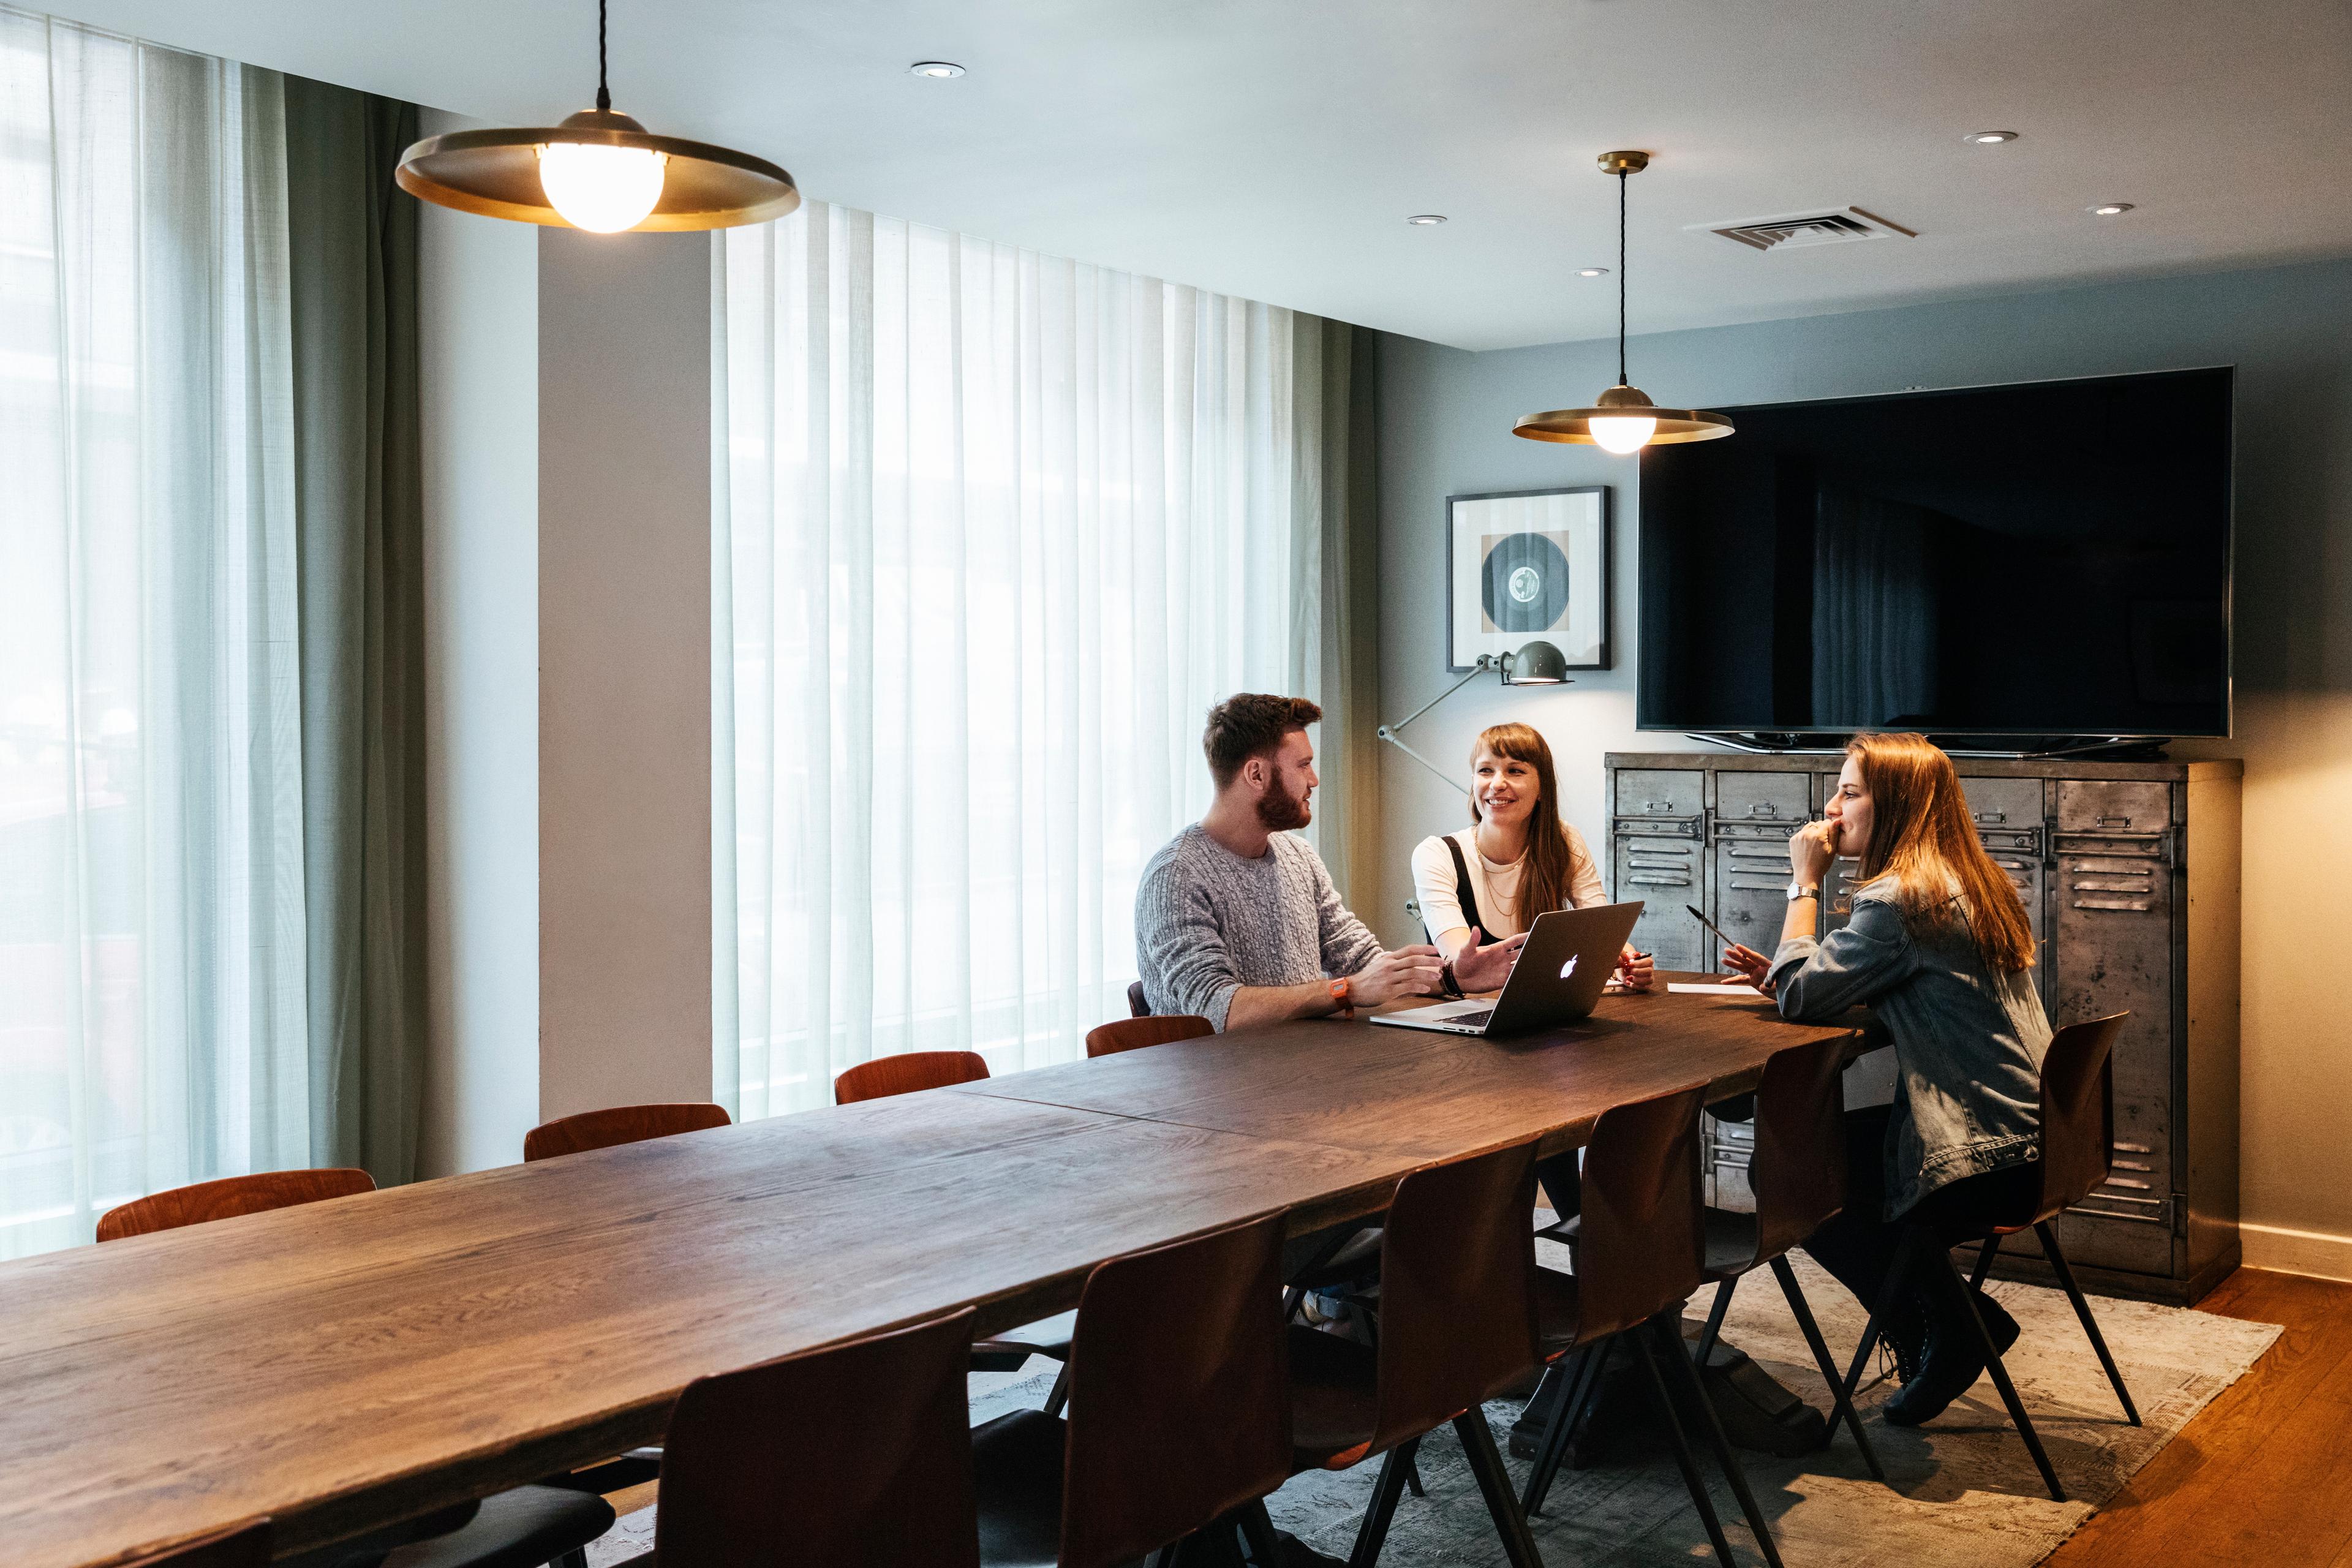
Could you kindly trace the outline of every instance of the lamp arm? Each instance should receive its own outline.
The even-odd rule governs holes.
[[[1382,725],[1377,731],[1379,738],[1391,743],[1435,775],[1449,784],[1467,795],[1468,791],[1458,778],[1445,772],[1398,738],[1391,726]]]
[[[1466,794],[1467,790],[1457,777],[1448,773],[1406,744],[1397,733],[1479,676],[1501,666],[1494,655],[1481,654],[1470,670],[1430,700],[1396,723],[1381,725],[1376,731],[1378,738],[1391,743],[1433,773]]]

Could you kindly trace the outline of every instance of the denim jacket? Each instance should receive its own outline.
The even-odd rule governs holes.
[[[1866,887],[1853,894],[1850,923],[1823,939],[1794,937],[1780,945],[1771,972],[1780,1012],[1790,1020],[1826,1020],[1864,1003],[1893,1036],[1898,1071],[1886,1150],[1887,1218],[1899,1215],[1929,1194],[1955,1181],[2039,1159],[2039,1071],[2053,1033],[2030,970],[1998,976],[1989,973],[1964,930],[1910,929],[1895,903],[1893,888]]]

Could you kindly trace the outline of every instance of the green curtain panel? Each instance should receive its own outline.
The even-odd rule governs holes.
[[[425,1040],[424,626],[417,328],[417,205],[393,184],[399,153],[419,135],[415,106],[289,76],[284,84],[288,238],[291,263],[293,429],[298,523],[312,1163],[365,1168],[383,1184],[415,1176]]]

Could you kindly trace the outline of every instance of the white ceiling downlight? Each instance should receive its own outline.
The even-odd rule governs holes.
[[[1600,267],[1591,267],[1579,269],[1578,276],[1585,278],[1598,278],[1606,276],[1610,273],[1610,268]]]
[[[1801,248],[1886,238],[1916,238],[1916,232],[1855,206],[1729,223],[1690,226],[1694,230],[1712,233],[1758,251]]]
[[[2086,209],[2091,215],[2102,216],[2115,216],[2134,210],[2135,204],[2123,202],[2108,202],[2095,205]]]
[[[966,70],[961,65],[944,61],[919,61],[908,67],[909,73],[918,77],[931,79],[950,79],[965,76]]]
[[[1444,215],[1433,214],[1420,214],[1409,216],[1404,220],[1409,226],[1433,226],[1444,224],[1448,220]]]
[[[1964,140],[1971,143],[1980,145],[1998,145],[2019,140],[2019,133],[2012,131],[1979,131],[1967,133]]]

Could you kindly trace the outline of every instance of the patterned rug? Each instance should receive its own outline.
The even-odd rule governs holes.
[[[2252,1367],[2279,1335],[2278,1328],[2157,1305],[2094,1298],[2094,1309],[2144,1418],[2142,1427],[2127,1426],[2063,1293],[1998,1280],[1988,1287],[2023,1328],[2007,1363],[2072,1500],[2052,1502],[1987,1378],[1926,1428],[1889,1428],[1875,1414],[1891,1389],[1871,1383],[1859,1401],[1891,1486],[1870,1481],[1848,1436],[1825,1450],[1791,1460],[1743,1452],[1748,1474],[1786,1561],[1796,1568],[2032,1568],[2067,1538],[2207,1404]],[[1664,1446],[1589,1471],[1563,1470],[1533,1529],[1547,1563],[1597,1568],[1661,1568],[1712,1559],[1706,1535]],[[1428,1497],[1402,1500],[1381,1562],[1396,1566],[1500,1564],[1506,1560],[1457,1442],[1448,1428],[1425,1438],[1418,1459]],[[1786,1386],[1826,1411],[1828,1395],[1777,1289],[1760,1276],[1738,1292],[1723,1334]],[[1379,1467],[1366,1464],[1349,1472],[1297,1477],[1268,1501],[1277,1525],[1328,1556],[1346,1558]],[[1860,1308],[1801,1253],[1793,1257],[1832,1353],[1847,1355],[1865,1323]],[[1053,1378],[1052,1364],[1034,1359],[1022,1373],[973,1378],[973,1422],[1043,1402]],[[590,1552],[591,1568],[607,1568],[651,1548],[653,1510],[629,1515]],[[1717,1479],[1714,1500],[1741,1564],[1762,1563],[1727,1489]],[[1517,1406],[1496,1402],[1486,1412],[1504,1444]],[[1507,1459],[1516,1481],[1525,1479],[1525,1462]]]

